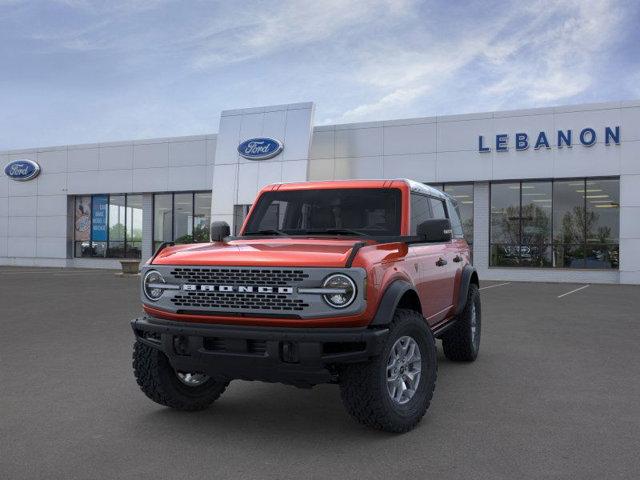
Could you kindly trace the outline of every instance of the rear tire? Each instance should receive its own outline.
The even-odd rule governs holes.
[[[136,340],[134,345],[133,358],[134,375],[138,384],[147,397],[159,404],[180,410],[189,411],[195,411],[205,409],[225,391],[229,382],[220,382],[209,378],[202,382],[192,386],[181,380],[177,373],[170,364],[167,358],[163,353]]]
[[[372,359],[368,362],[344,366],[340,376],[340,387],[342,400],[348,413],[360,423],[381,430],[396,433],[404,433],[414,428],[426,413],[433,395],[437,373],[437,358],[434,338],[425,320],[421,314],[412,310],[398,309],[389,327],[390,331],[380,355]],[[411,395],[403,393],[397,395],[397,385],[398,371],[402,375],[418,374],[418,381],[412,380],[416,386]],[[407,349],[403,354],[397,355],[398,350],[402,351],[403,344]],[[400,384],[411,387],[408,376],[407,381]]]
[[[446,358],[453,361],[468,362],[474,361],[477,357],[479,352],[481,329],[481,311],[480,296],[478,286],[474,284],[470,284],[466,303],[463,312],[458,316],[456,324],[448,331],[443,335],[442,340],[443,350]]]

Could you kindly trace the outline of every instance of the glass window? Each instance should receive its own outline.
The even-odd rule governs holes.
[[[142,240],[142,236],[143,222],[142,224],[143,212],[142,195],[127,195],[126,200],[126,256],[130,258],[141,258]]]
[[[619,200],[619,180],[605,179],[588,179],[586,183],[585,195],[586,205],[586,241],[585,258],[586,268],[618,268],[619,222],[620,205]]]
[[[255,234],[265,230],[280,230],[292,235],[305,235],[311,233],[332,233],[326,230],[353,230],[370,235],[398,235],[400,231],[401,205],[401,195],[399,189],[319,189],[314,190],[266,192],[261,196],[249,220],[245,234]]]
[[[520,234],[520,183],[493,183],[491,187],[490,237],[491,249],[491,266],[508,266],[517,265],[519,260]]]
[[[491,218],[490,257],[492,266],[504,266],[513,265],[541,267],[607,269],[619,267],[619,179],[576,179],[556,181],[530,181],[506,183],[492,183],[491,188]]]
[[[456,201],[448,197],[447,202],[447,209],[449,214],[449,218],[451,223],[452,235],[455,238],[464,238],[464,235],[462,225],[460,218],[460,213]]]
[[[447,218],[444,202],[442,200],[429,197],[430,202],[432,214],[434,219],[443,219]]]
[[[109,228],[108,235],[108,246],[107,257],[124,257],[125,245],[125,226],[126,220],[125,195],[111,195],[109,199],[108,224]]]
[[[141,258],[142,226],[142,195],[101,195],[79,196],[75,198],[74,231],[74,256],[79,257],[91,257],[120,258],[124,257]]]
[[[520,254],[520,265],[525,266],[545,267],[551,265],[552,221],[552,184],[549,180],[545,182],[522,182],[521,187],[521,237],[519,250]]]
[[[412,193],[411,196],[411,208],[410,213],[411,217],[410,228],[411,230],[410,235],[416,235],[418,225],[428,219],[432,218],[429,197],[420,194]]]
[[[163,242],[169,242],[173,240],[173,217],[172,194],[154,194],[154,252]]]
[[[193,237],[193,241],[197,243],[209,242],[209,232],[211,220],[211,204],[212,198],[211,193],[202,193],[194,193],[194,216]]]
[[[585,200],[584,196],[585,180],[555,181],[553,185],[553,214],[554,266],[564,268],[585,268],[584,256],[585,226]]]
[[[209,232],[211,220],[211,211],[212,197],[211,192],[182,192],[178,193],[154,194],[154,214],[153,243],[155,251],[164,242],[189,243],[197,242],[202,243],[209,241]]]
[[[474,186],[471,182],[467,184],[445,184],[442,189],[451,196],[457,203],[456,205],[462,225],[464,236],[468,244],[473,245],[473,226],[474,204]]]
[[[174,241],[177,243],[193,243],[193,238],[192,234],[193,230],[193,193],[180,193],[178,194],[174,194]]]

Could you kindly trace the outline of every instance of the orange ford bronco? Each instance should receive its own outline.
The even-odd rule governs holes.
[[[136,380],[145,394],[157,403],[181,410],[204,409],[220,396],[232,379],[257,380],[307,387],[323,383],[338,383],[346,410],[359,422],[385,431],[404,432],[414,427],[424,415],[433,395],[437,370],[435,339],[441,339],[446,358],[457,361],[473,361],[478,354],[481,322],[479,280],[470,258],[455,200],[438,190],[410,180],[365,180],[279,184],[269,185],[260,192],[237,236],[231,236],[228,224],[214,221],[211,226],[211,243],[183,245],[163,244],[142,269],[141,297],[145,315],[132,321],[135,338],[133,364]]]

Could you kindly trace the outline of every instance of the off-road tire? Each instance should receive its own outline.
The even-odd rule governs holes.
[[[133,367],[136,380],[141,389],[147,397],[159,404],[176,409],[186,411],[195,411],[205,409],[223,393],[229,382],[222,382],[211,379],[198,386],[188,386],[182,383],[166,357],[163,353],[136,340],[134,345],[133,356]]]
[[[437,357],[434,337],[424,318],[420,313],[411,310],[399,309],[395,312],[393,320],[388,327],[390,331],[380,354],[367,362],[343,366],[340,375],[340,388],[342,400],[348,413],[360,423],[380,430],[396,433],[404,433],[414,428],[420,421],[428,408],[433,395],[437,373]],[[421,356],[421,375],[416,392],[406,404],[402,405],[394,402],[387,391],[387,362],[392,346],[401,336],[409,336],[417,342]]]
[[[446,358],[453,361],[468,362],[474,361],[477,358],[479,350],[481,329],[481,309],[480,296],[478,286],[470,283],[467,298],[464,310],[458,317],[455,325],[443,335],[442,340],[443,350]],[[476,325],[476,332],[474,336],[472,332],[473,310],[475,305]]]

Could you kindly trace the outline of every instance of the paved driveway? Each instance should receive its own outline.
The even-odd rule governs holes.
[[[640,287],[595,285],[561,296],[584,285],[483,282],[483,334],[480,358],[473,364],[453,364],[439,354],[439,377],[432,406],[417,429],[400,437],[369,430],[353,422],[344,412],[335,385],[302,390],[286,386],[236,381],[211,409],[197,413],[178,413],[152,403],[139,391],[131,373],[131,332],[127,321],[138,313],[138,279],[117,277],[111,272],[0,267],[0,478],[92,479],[119,478],[154,479],[244,478],[253,479],[363,478],[520,479],[565,478],[590,479],[639,478],[640,462]]]

